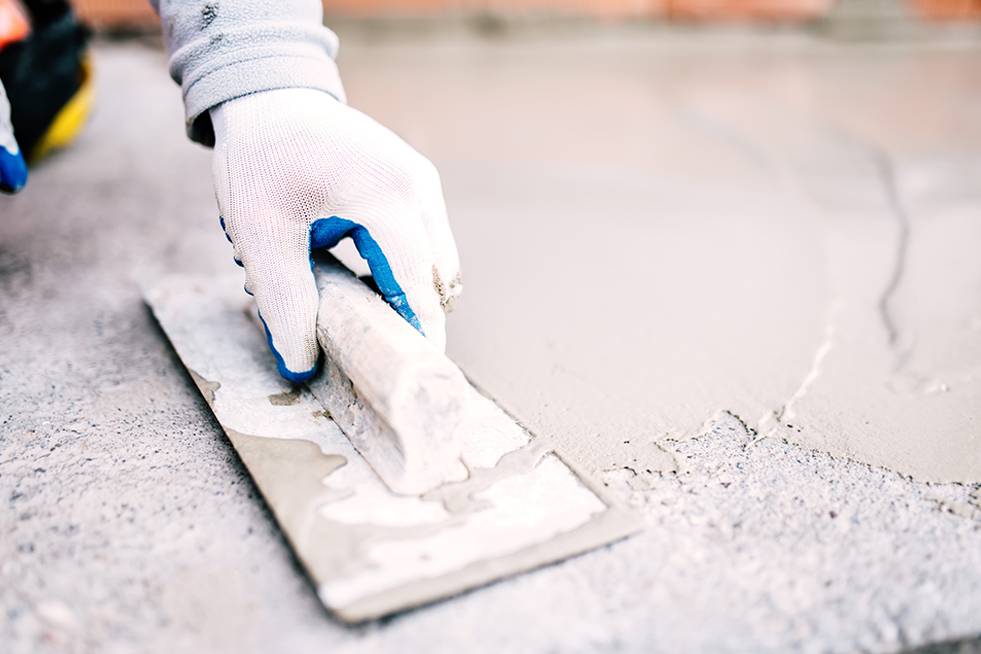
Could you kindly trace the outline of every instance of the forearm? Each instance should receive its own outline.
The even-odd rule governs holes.
[[[214,138],[208,110],[221,103],[247,94],[279,88],[312,88],[324,91],[343,101],[344,93],[334,60],[338,45],[336,36],[322,24],[322,6],[320,0],[236,0],[229,2],[194,0],[150,0],[161,17],[166,45],[170,54],[170,74],[182,87],[188,136],[197,141],[211,146]]]

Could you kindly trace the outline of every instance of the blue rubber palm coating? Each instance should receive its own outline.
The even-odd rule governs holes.
[[[367,228],[353,221],[337,217],[316,220],[311,226],[310,235],[310,250],[332,248],[345,237],[351,237],[360,255],[367,262],[377,286],[387,303],[419,332],[423,333],[421,325],[406,297],[405,293],[395,279],[386,256],[377,242],[371,235]]]
[[[0,190],[9,193],[13,193],[18,191],[26,185],[28,175],[28,171],[26,163],[21,153],[12,153],[3,147],[0,147]]]
[[[346,237],[352,238],[359,253],[368,264],[376,284],[388,304],[411,325],[421,333],[424,333],[417,316],[409,304],[404,291],[395,279],[386,256],[377,242],[365,227],[353,221],[336,217],[316,220],[310,227],[309,250],[330,249]],[[282,356],[274,345],[272,334],[260,312],[259,317],[264,327],[267,343],[275,359],[278,371],[282,377],[293,383],[304,383],[315,375],[320,366],[322,354],[318,354],[318,360],[310,370],[295,372],[287,367]],[[227,239],[231,242],[223,217],[219,217],[219,223]],[[241,262],[235,258],[235,263],[241,267]]]

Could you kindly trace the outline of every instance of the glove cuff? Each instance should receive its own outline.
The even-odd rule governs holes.
[[[345,95],[336,64],[328,53],[332,51],[314,39],[310,41],[278,42],[273,49],[267,46],[230,48],[215,56],[213,45],[202,52],[198,44],[193,43],[175,52],[171,60],[172,74],[179,69],[184,97],[187,134],[191,139],[207,146],[214,145],[214,133],[208,110],[231,99],[258,92],[286,88],[310,88],[327,92],[341,102],[345,102]],[[263,42],[253,30],[249,35],[248,43]],[[324,32],[332,37],[332,33],[322,28],[318,28],[320,38]],[[235,35],[225,35],[230,41]]]

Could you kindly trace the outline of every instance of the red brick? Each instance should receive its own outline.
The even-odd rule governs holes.
[[[976,20],[981,19],[981,0],[913,0],[912,5],[919,15],[929,20]]]
[[[751,20],[782,21],[797,21],[813,19],[825,15],[831,8],[832,0],[667,0],[669,17],[687,20],[712,21]]]

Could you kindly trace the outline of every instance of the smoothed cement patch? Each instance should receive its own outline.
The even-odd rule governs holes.
[[[627,462],[641,469],[667,470],[675,463],[659,444],[665,437],[691,437],[719,410],[732,411],[761,432],[928,480],[981,481],[981,181],[981,130],[974,116],[981,97],[981,59],[975,50],[898,51],[794,47],[737,51],[673,50],[650,43],[623,57],[615,47],[587,46],[586,65],[544,70],[527,64],[538,55],[532,46],[497,49],[489,59],[466,47],[444,46],[442,60],[410,56],[410,45],[353,57],[353,102],[419,142],[442,170],[453,226],[461,247],[465,290],[449,323],[449,352],[471,377],[537,433],[558,439],[564,452],[596,472]],[[390,83],[428,89],[424,102],[394,105]],[[501,116],[486,113],[498,96],[511,99]],[[550,53],[577,54],[571,44]]]

